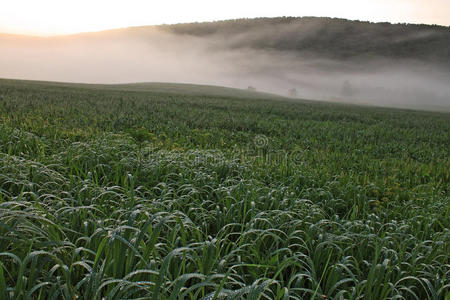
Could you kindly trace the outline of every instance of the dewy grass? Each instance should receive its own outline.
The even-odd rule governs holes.
[[[450,226],[449,186],[450,114],[409,111],[308,102],[296,102],[141,92],[24,83],[19,81],[0,81],[0,265],[0,299],[448,299],[450,291]]]

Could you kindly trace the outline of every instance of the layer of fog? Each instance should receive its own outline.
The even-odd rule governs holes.
[[[445,68],[415,61],[396,61],[380,58],[354,62],[334,60],[309,54],[252,49],[232,46],[241,39],[251,38],[248,34],[235,35],[233,40],[228,40],[218,37],[197,37],[170,33],[153,28],[139,33],[127,30],[52,38],[35,38],[0,35],[0,78],[9,78],[56,81],[95,83],[168,82],[218,85],[245,89],[251,86],[260,91],[301,98],[340,101],[387,106],[418,108],[450,109],[450,71]]]

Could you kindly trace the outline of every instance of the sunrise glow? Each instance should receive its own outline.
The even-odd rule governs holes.
[[[208,21],[241,18],[288,16],[321,16],[345,18],[355,20],[364,20],[376,22],[384,21],[398,23],[418,23],[450,25],[450,0],[345,0],[341,1],[329,0],[308,1],[304,0],[254,1],[231,0],[227,1],[209,1],[205,0],[183,1],[172,0],[160,1],[129,0],[131,1],[105,0],[90,1],[86,0],[43,0],[39,1],[29,0],[3,0],[0,5],[0,32],[7,33],[39,35],[54,35],[93,31],[133,26]]]

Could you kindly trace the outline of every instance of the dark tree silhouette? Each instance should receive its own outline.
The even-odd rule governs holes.
[[[293,88],[289,90],[288,93],[289,97],[296,98],[298,97],[298,92],[296,88]]]
[[[354,88],[352,86],[349,80],[345,80],[342,86],[341,91],[341,96],[345,98],[353,98],[355,94]]]

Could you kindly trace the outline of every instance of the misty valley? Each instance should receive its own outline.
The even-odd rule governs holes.
[[[423,25],[374,23],[325,18],[282,18],[262,19],[170,25],[134,27],[125,29],[47,38],[7,35],[0,35],[0,77],[8,78],[95,83],[170,82],[214,85],[241,88],[253,87],[257,90],[287,96],[294,96],[289,91],[296,89],[295,98],[299,98],[418,109],[450,110],[450,33],[447,27]]]

